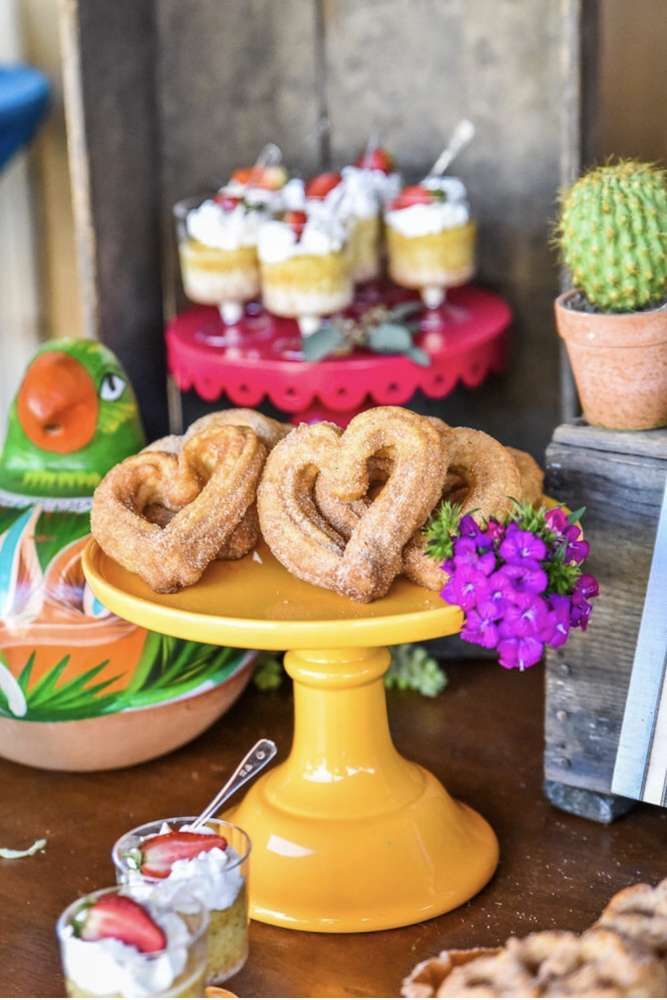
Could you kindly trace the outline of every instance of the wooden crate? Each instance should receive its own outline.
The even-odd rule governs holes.
[[[475,122],[478,136],[455,165],[466,181],[479,225],[479,279],[509,299],[516,320],[510,369],[475,393],[460,390],[429,412],[441,412],[451,423],[478,426],[538,455],[543,450],[558,415],[559,343],[553,332],[553,300],[558,284],[556,260],[547,242],[558,187],[578,174],[593,137],[597,19],[596,0],[533,0],[529,3],[492,0],[422,0],[411,4],[394,0],[62,0],[67,114],[88,335],[99,336],[120,355],[135,385],[150,436],[166,430],[163,320],[174,308],[177,283],[170,215],[174,201],[220,183],[232,168],[252,160],[267,139],[281,143],[289,167],[307,174],[351,161],[376,128],[397,156],[408,180],[418,178],[430,167],[456,122],[465,115]]]
[[[565,810],[607,823],[632,806],[632,801],[611,795],[610,790],[618,741],[667,469],[667,429],[644,432],[616,432],[593,428],[580,422],[557,427],[547,453],[547,491],[572,507],[586,506],[585,531],[591,545],[590,571],[598,577],[601,588],[587,633],[576,632],[563,650],[549,650],[546,667],[545,792],[552,803]]]

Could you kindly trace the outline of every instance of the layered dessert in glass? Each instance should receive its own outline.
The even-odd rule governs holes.
[[[337,212],[328,210],[312,211],[289,210],[281,218],[266,222],[259,231],[258,252],[260,261],[263,303],[274,315],[297,318],[303,336],[319,329],[322,317],[343,309],[351,303],[353,296],[353,285],[347,248],[347,229],[345,221]]]
[[[360,283],[378,279],[382,269],[383,232],[382,211],[398,194],[401,186],[400,175],[395,172],[392,158],[381,146],[366,149],[353,165],[344,167],[342,171],[343,182],[346,190],[345,205],[351,216],[350,251],[352,274],[355,282]]]
[[[243,830],[222,820],[209,820],[204,826],[193,829],[194,817],[179,817],[144,824],[121,837],[113,847],[112,856],[118,883],[132,886],[136,891],[147,890],[166,904],[176,899],[183,889],[201,901],[209,911],[207,983],[222,983],[242,968],[248,956],[248,904],[247,883],[250,849],[250,840]]]
[[[67,997],[197,997],[203,995],[207,960],[208,911],[203,903],[184,889],[169,902],[129,886],[98,890],[81,898],[66,909],[58,920],[56,931],[59,940]]]
[[[257,298],[260,293],[260,278],[257,251],[257,238],[259,229],[277,207],[280,190],[288,177],[281,166],[242,168],[234,172],[229,182],[214,197],[187,199],[178,203],[174,210],[176,221],[182,280],[185,293],[193,302],[218,306],[223,322],[234,325],[242,317],[244,304]]]
[[[427,307],[436,308],[443,302],[447,288],[463,284],[473,277],[475,266],[475,224],[472,218],[464,184],[456,177],[428,177],[419,184],[404,188],[390,204],[385,216],[389,259],[389,274],[393,281],[404,287],[419,290]]]

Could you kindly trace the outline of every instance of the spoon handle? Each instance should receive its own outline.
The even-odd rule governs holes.
[[[193,823],[191,829],[196,830],[216,814],[222,804],[247,782],[259,773],[273,758],[277,752],[276,744],[272,740],[266,739],[260,739],[245,756],[229,779]]]
[[[440,155],[426,177],[434,177],[443,174],[448,167],[455,158],[472,139],[475,133],[475,128],[472,122],[468,119],[464,119],[458,123],[454,130],[447,146]]]

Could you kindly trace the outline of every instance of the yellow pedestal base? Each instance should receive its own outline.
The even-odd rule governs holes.
[[[250,915],[260,921],[308,931],[333,932],[368,931],[401,926],[433,917],[465,902],[489,880],[497,864],[498,848],[494,833],[484,819],[469,808],[454,801],[431,773],[399,756],[389,734],[382,677],[390,661],[387,649],[347,649],[292,652],[286,656],[286,666],[295,683],[295,739],[289,759],[255,783],[240,805],[226,816],[249,832],[253,844]]]
[[[94,593],[112,611],[147,628],[198,641],[266,649],[292,648],[284,662],[294,681],[295,733],[288,760],[258,780],[229,816],[248,832],[253,842],[250,870],[250,913],[257,920],[302,930],[340,932],[375,930],[410,924],[443,913],[465,902],[489,880],[497,863],[498,845],[490,826],[476,812],[452,799],[431,773],[399,756],[389,733],[383,677],[389,663],[389,652],[378,644],[410,642],[458,632],[462,621],[461,609],[445,604],[437,595],[398,578],[388,596],[370,605],[362,605],[292,578],[262,545],[257,554],[232,563],[214,562],[198,584],[175,595],[155,595],[139,578],[117,566],[92,542],[83,556],[84,571]],[[165,815],[169,815],[169,799],[165,791]]]

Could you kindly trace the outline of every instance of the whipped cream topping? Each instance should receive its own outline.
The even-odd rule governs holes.
[[[447,229],[465,225],[470,220],[470,209],[465,188],[460,179],[453,177],[439,177],[423,180],[422,185],[431,190],[436,190],[445,194],[445,200],[426,204],[416,204],[400,209],[389,210],[386,214],[386,223],[406,237],[412,237],[433,234]]]
[[[398,173],[385,174],[382,170],[363,168],[352,166],[345,166],[342,171],[346,192],[344,203],[348,206],[351,213],[358,217],[367,218],[377,214],[379,207],[387,205],[399,192],[401,188],[401,179]]]
[[[306,255],[321,256],[341,251],[346,238],[346,228],[343,220],[324,210],[315,210],[309,217],[299,238],[292,227],[287,223],[277,220],[267,222],[260,228],[257,245],[260,260],[266,263],[278,263],[295,256]]]
[[[211,199],[208,199],[188,213],[186,221],[188,236],[211,248],[231,251],[243,246],[252,246],[256,245],[259,228],[267,217],[266,207],[248,208],[244,203],[239,203],[230,212]]]
[[[280,191],[280,199],[282,206],[285,210],[304,210],[306,203],[304,179],[297,177],[290,178]]]
[[[144,883],[162,905],[168,906],[177,904],[179,895],[184,889],[210,910],[224,910],[234,903],[244,885],[244,879],[239,862],[239,853],[229,844],[224,851],[217,847],[201,852],[193,858],[174,861],[169,876],[154,882]],[[128,867],[128,882],[134,886],[142,882],[143,877],[127,858],[126,862]],[[195,831],[201,834],[215,835],[215,831],[203,826]],[[173,829],[164,823],[159,833],[168,833]],[[178,828],[183,831],[192,831],[188,825]],[[182,904],[181,909],[186,913],[186,906]]]
[[[112,938],[95,941],[86,941],[77,937],[71,924],[64,929],[62,937],[62,953],[65,975],[83,990],[98,996],[121,996],[125,997],[154,996],[166,991],[182,973],[186,966],[191,937],[185,922],[175,913],[163,913],[147,901],[143,902],[153,918],[161,927],[167,938],[167,947],[156,954],[143,953],[134,947]]]

